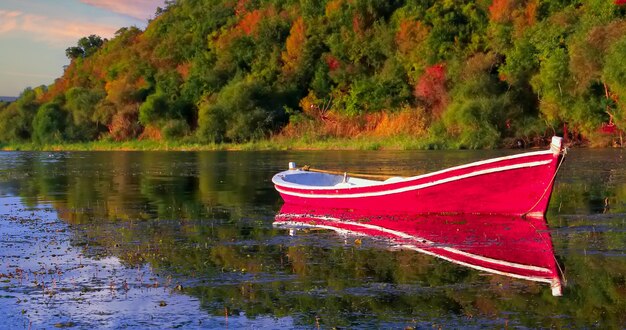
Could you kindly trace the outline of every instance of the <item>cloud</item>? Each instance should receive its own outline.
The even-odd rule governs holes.
[[[83,3],[96,7],[105,9],[117,13],[126,15],[137,19],[144,20],[150,18],[155,13],[157,6],[163,6],[164,2],[163,0],[136,0],[132,1],[126,0],[79,0]]]
[[[0,10],[0,35],[13,34],[22,32],[31,35],[33,39],[54,46],[63,47],[75,44],[77,40],[82,37],[94,34],[107,38],[113,36],[115,31],[120,28],[116,26],[77,20],[66,20],[33,14],[28,14],[17,11],[4,11]]]
[[[16,11],[10,11],[0,10],[0,34],[6,33],[16,29],[17,28],[17,24],[16,17],[21,15],[21,13]]]

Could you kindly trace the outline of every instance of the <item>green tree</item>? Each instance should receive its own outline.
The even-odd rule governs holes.
[[[150,95],[143,104],[139,107],[139,119],[142,124],[145,125],[156,123],[159,120],[165,118],[169,108],[167,97],[165,93],[161,92],[157,92],[157,93]]]
[[[60,105],[54,102],[50,102],[42,105],[39,109],[33,120],[33,137],[32,135],[33,142],[41,144],[46,143],[50,143],[61,142],[64,138],[64,131],[67,118]]]
[[[70,59],[72,59],[88,57],[95,53],[97,50],[101,48],[105,41],[100,37],[96,35],[90,35],[90,36],[79,39],[76,46],[70,47],[66,49],[66,56]]]
[[[66,138],[73,140],[92,140],[98,137],[104,128],[94,117],[98,105],[104,98],[106,94],[104,90],[94,89],[88,89],[76,87],[68,90],[65,94],[65,103],[64,107],[68,112],[69,115],[66,130]]]
[[[618,42],[611,46],[606,57],[606,64],[603,70],[603,77],[612,91],[614,91],[618,99],[617,107],[611,115],[612,115],[617,122],[619,127],[623,129],[626,128],[626,100],[626,74],[626,37],[622,37]]]

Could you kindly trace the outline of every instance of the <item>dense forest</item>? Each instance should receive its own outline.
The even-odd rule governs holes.
[[[286,138],[326,139],[330,137],[385,136],[401,135],[425,141],[424,147],[482,148],[539,144],[553,134],[565,134],[573,141],[593,145],[621,145],[622,131],[626,126],[626,6],[612,0],[447,0],[443,1],[427,0],[168,0],[157,11],[144,31],[135,27],[120,28],[110,40],[93,35],[84,37],[65,52],[71,61],[60,78],[51,85],[25,89],[16,102],[0,102],[0,143],[53,143],[102,140],[122,141],[136,139],[214,143]]]

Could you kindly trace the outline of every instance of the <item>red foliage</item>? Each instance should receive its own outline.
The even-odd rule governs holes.
[[[441,63],[427,68],[424,73],[420,78],[415,88],[414,95],[431,108],[432,113],[437,116],[440,116],[447,104],[447,90],[445,85],[446,79],[445,64]]]
[[[624,5],[626,4],[626,0],[615,0],[614,3],[614,4],[619,5]]]
[[[339,60],[333,56],[332,55],[328,55],[325,57],[325,61],[328,67],[330,72],[332,72],[336,70],[340,67],[341,64]]]
[[[617,129],[617,127],[612,123],[602,123],[601,128],[600,126],[599,132],[605,134],[612,134],[616,133]],[[625,2],[626,4],[626,1],[624,1]]]

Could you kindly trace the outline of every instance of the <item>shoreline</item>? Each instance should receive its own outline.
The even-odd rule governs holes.
[[[337,150],[437,150],[453,150],[476,149],[462,146],[450,141],[435,141],[405,136],[396,136],[394,137],[371,137],[312,139],[303,138],[299,139],[272,138],[244,143],[207,143],[176,141],[135,140],[118,142],[105,140],[85,142],[44,144],[27,143],[11,144],[0,144],[0,151],[314,151]],[[542,148],[548,145],[533,145],[522,148],[508,145],[504,142],[492,148],[483,148],[479,150],[518,149],[529,149]]]
[[[422,142],[417,141],[409,143],[398,143],[369,139],[332,139],[312,142],[298,141],[291,142],[266,140],[243,143],[210,143],[204,144],[195,142],[191,143],[166,141],[125,141],[121,142],[101,141],[73,143],[38,144],[28,143],[0,145],[0,151],[313,151],[336,150],[458,150],[467,148],[458,148],[442,145],[430,146]],[[511,149],[509,148],[490,148],[484,150],[495,149]]]

